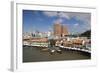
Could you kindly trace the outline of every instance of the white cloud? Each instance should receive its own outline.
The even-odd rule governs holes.
[[[86,24],[90,24],[90,14],[88,13],[82,13],[70,12],[59,12],[53,11],[55,12],[51,11],[45,11],[42,13],[50,17],[59,16],[61,18],[72,19],[70,18],[74,17],[78,20],[85,22]]]
[[[75,24],[73,25],[75,26],[79,26],[79,24],[77,23]]]
[[[87,24],[90,24],[90,15],[88,14],[79,14],[77,15],[76,16],[77,20],[79,20],[83,21]]]
[[[45,11],[42,13],[50,17],[57,16],[57,12],[53,12]]]
[[[67,25],[70,31],[71,32],[75,33],[80,32],[84,32],[85,30],[89,30],[91,27],[91,14],[89,13],[84,13],[70,12],[51,12],[47,11],[49,12],[43,12],[44,14],[50,17],[59,16],[59,19],[55,20],[54,23],[62,23],[63,22],[63,18],[67,19],[68,20],[72,19],[70,18],[75,18],[75,20],[80,21],[82,22],[80,23],[73,24],[75,25],[73,26],[69,24]]]
[[[69,19],[71,17],[67,14],[69,13],[61,12],[52,12],[46,11],[42,13],[50,17],[59,16],[57,17]]]
[[[63,18],[62,20],[61,18],[56,20],[53,22],[57,24],[58,22],[58,24],[63,22]]]
[[[70,16],[67,14],[69,13],[61,12],[59,13],[59,17],[63,18],[70,19]]]

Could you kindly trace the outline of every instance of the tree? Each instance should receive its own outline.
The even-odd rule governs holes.
[[[89,31],[86,31],[79,35],[82,36],[86,37],[91,38],[91,30],[87,30]]]

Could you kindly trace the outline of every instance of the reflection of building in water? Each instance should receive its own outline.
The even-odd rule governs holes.
[[[54,24],[54,36],[58,37],[62,37],[68,35],[68,32],[67,27],[58,23],[56,24]]]

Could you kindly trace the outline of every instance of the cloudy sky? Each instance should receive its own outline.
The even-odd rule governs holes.
[[[64,12],[50,11],[44,11],[30,10],[23,10],[23,31],[26,32],[32,32],[37,30],[41,32],[46,32],[50,30],[52,30],[53,26],[53,24],[57,23],[61,23],[61,24],[66,26],[67,27],[69,32],[73,34],[81,33],[87,30],[90,30],[91,26],[91,14],[89,13],[85,13],[71,12]]]

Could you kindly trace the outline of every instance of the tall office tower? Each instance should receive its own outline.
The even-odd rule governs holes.
[[[62,30],[61,28],[62,32],[61,36],[65,36],[69,34],[68,31],[67,26],[63,25],[62,26]]]
[[[66,26],[59,24],[54,24],[54,36],[61,37],[62,37],[66,35],[68,35],[68,31]]]
[[[61,25],[59,24],[54,24],[54,36],[56,36],[60,37],[61,35]]]

